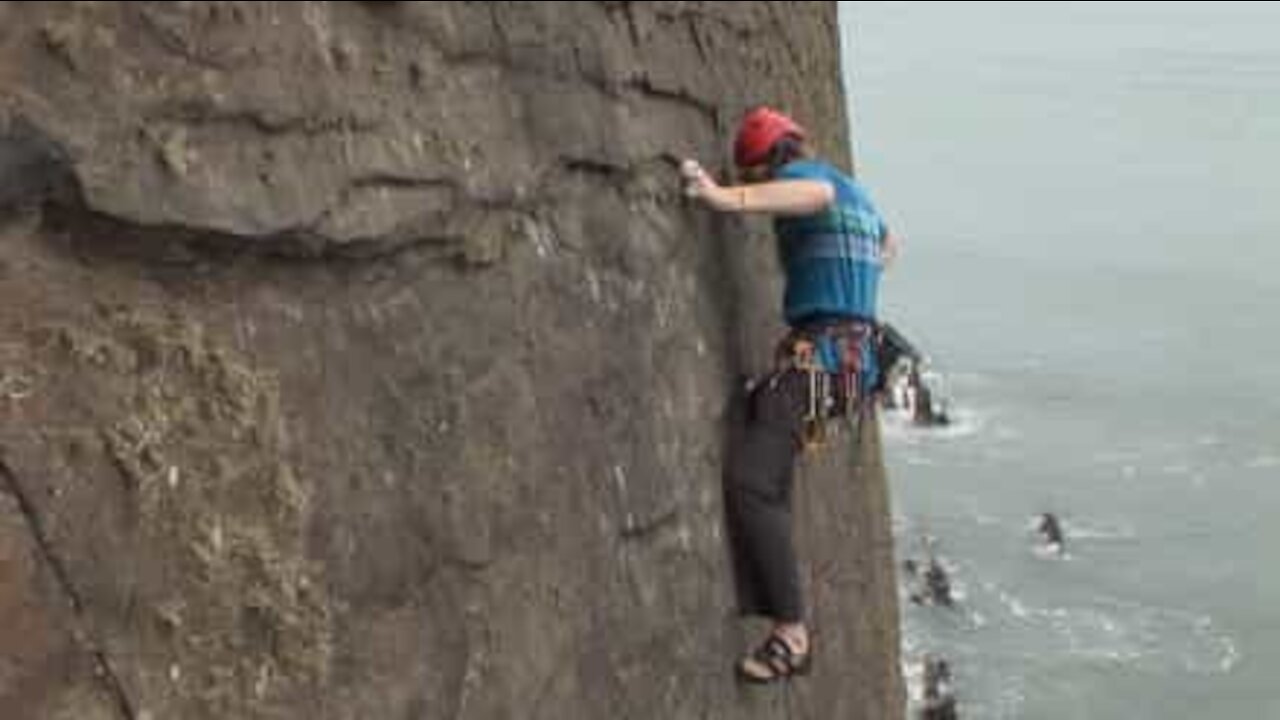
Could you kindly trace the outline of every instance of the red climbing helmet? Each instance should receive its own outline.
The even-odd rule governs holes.
[[[737,166],[743,168],[761,164],[767,160],[770,152],[778,141],[786,137],[792,137],[802,140],[806,137],[804,129],[789,117],[774,109],[764,106],[758,106],[748,111],[741,121],[734,144],[734,158]]]

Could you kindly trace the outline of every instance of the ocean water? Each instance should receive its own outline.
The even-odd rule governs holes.
[[[899,556],[921,556],[924,535],[931,536],[962,597],[955,612],[903,603],[904,660],[935,652],[951,662],[962,718],[1280,718],[1280,520],[1280,44],[1280,3],[971,2],[841,2],[842,29],[858,171],[906,246],[883,288],[884,314],[926,350],[944,381],[958,421],[945,431],[917,430],[892,415],[885,422]],[[1064,558],[1034,553],[1030,520],[1044,510],[1062,517],[1068,539]]]

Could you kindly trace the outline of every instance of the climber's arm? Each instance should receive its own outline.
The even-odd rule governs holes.
[[[808,215],[829,207],[835,201],[835,188],[828,183],[816,180],[776,180],[756,184],[733,186],[720,186],[696,161],[686,160],[680,168],[686,184],[686,194],[721,212],[754,213],[764,213],[780,215]]]

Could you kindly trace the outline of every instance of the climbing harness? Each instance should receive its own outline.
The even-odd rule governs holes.
[[[869,343],[877,340],[877,327],[865,321],[841,319],[803,325],[793,329],[777,346],[774,371],[770,377],[773,384],[787,372],[797,371],[805,375],[807,395],[801,429],[801,445],[806,452],[819,449],[826,443],[829,420],[838,417],[852,419],[861,412],[868,397],[863,382],[867,369],[863,359]]]

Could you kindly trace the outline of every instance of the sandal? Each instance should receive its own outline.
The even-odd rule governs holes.
[[[766,684],[808,674],[811,664],[811,651],[799,654],[781,637],[775,634],[770,637],[738,665],[737,669],[739,677],[746,682],[757,684]],[[747,660],[754,660],[769,671],[770,675],[759,675],[748,669]]]

